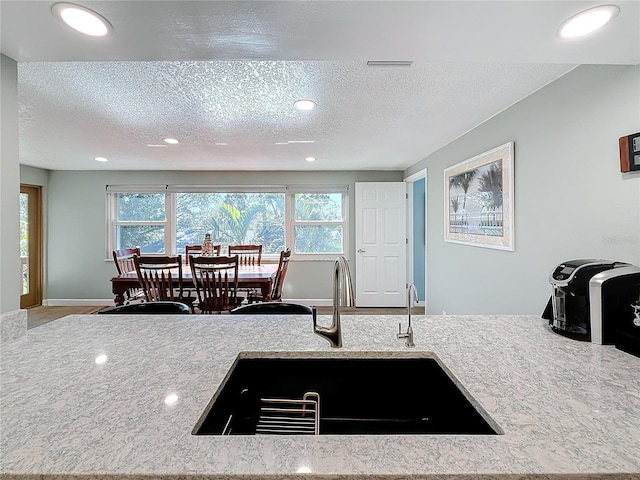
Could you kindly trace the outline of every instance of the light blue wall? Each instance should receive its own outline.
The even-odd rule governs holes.
[[[19,146],[17,80],[17,63],[10,58],[0,54],[0,62],[1,86],[0,93],[1,119],[0,142],[1,146],[0,159],[0,306],[0,314],[19,310],[21,289],[20,277],[21,273],[19,238]]]
[[[413,189],[413,209],[412,207],[413,217],[413,281],[418,291],[420,301],[425,301],[425,208],[426,190],[425,192],[426,183],[424,177],[412,183]]]
[[[424,168],[428,169],[427,186],[427,308],[429,313],[470,314],[541,314],[550,295],[549,274],[554,266],[568,259],[583,258],[602,258],[640,264],[640,173],[620,173],[618,142],[619,137],[640,131],[640,66],[581,66],[563,77],[482,124],[462,137],[417,163],[405,172],[405,177]],[[515,142],[515,252],[508,252],[444,242],[444,178],[443,169],[510,141]]]
[[[350,189],[349,222],[349,248],[347,255],[351,261],[354,257],[354,227],[355,209],[353,193],[355,182],[392,181],[402,181],[402,171],[316,172],[188,172],[92,171],[50,171],[48,179],[48,187],[47,300],[106,299],[112,298],[110,280],[116,271],[112,261],[106,261],[107,254],[106,185],[140,184],[229,185],[275,185],[279,184],[318,185],[348,185]],[[333,296],[331,287],[333,262],[325,261],[292,261],[288,271],[283,296],[287,299],[329,299]],[[70,251],[78,261],[69,261]],[[352,270],[355,263],[350,261]]]

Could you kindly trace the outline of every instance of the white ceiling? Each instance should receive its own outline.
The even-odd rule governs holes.
[[[113,36],[103,39],[88,38],[68,28],[49,13],[54,1],[0,1],[1,52],[18,61],[20,163],[50,169],[185,170],[307,170],[404,169],[580,64],[640,64],[640,0],[605,2],[619,4],[621,12],[611,25],[581,40],[561,41],[554,35],[561,22],[573,14],[600,3],[580,0],[492,1],[153,1],[149,0],[78,2],[104,15],[114,26]],[[367,67],[367,60],[412,60],[412,67]],[[292,103],[299,98],[312,98],[319,106],[309,113],[296,110]],[[150,147],[169,135],[181,140],[177,146]],[[92,160],[95,155],[109,158],[105,164]],[[309,155],[318,158],[313,164],[303,161]]]

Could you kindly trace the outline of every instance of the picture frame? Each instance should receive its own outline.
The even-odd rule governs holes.
[[[454,165],[444,170],[444,241],[448,242],[486,248],[514,251],[514,142],[508,142],[493,149]]]

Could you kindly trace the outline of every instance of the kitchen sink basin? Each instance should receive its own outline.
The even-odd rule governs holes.
[[[257,352],[243,352],[238,357],[198,421],[192,433],[198,435],[308,434],[335,435],[362,434],[372,435],[393,434],[445,434],[490,435],[503,433],[499,427],[459,383],[435,355],[426,353],[405,355],[394,352],[347,352],[343,355],[315,352],[288,354]]]

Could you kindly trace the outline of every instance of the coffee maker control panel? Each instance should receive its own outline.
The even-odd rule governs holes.
[[[601,271],[613,268],[617,262],[595,259],[577,259],[563,262],[555,267],[550,276],[549,281],[553,286],[560,287],[567,287],[579,277],[590,277]]]
[[[553,271],[552,278],[555,280],[562,281],[568,279],[575,270],[576,266],[561,264]]]

